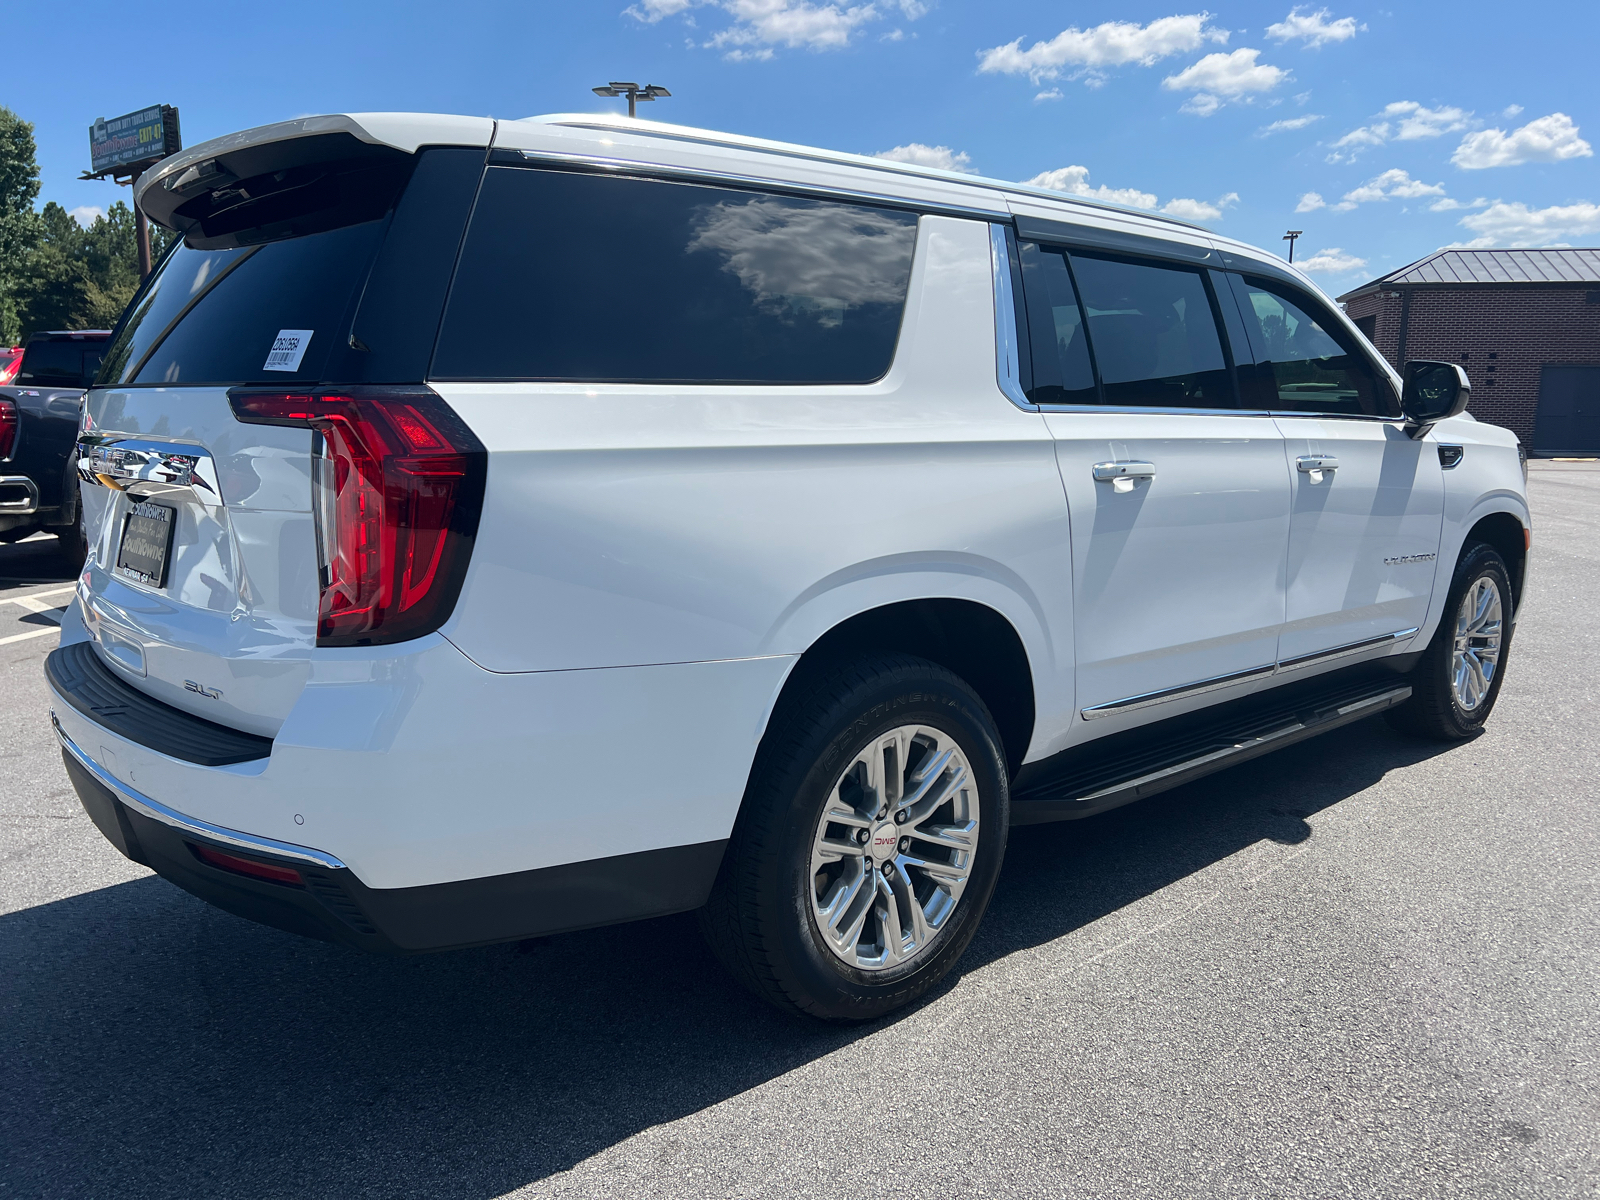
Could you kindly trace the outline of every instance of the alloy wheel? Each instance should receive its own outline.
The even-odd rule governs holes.
[[[1499,587],[1492,578],[1479,577],[1467,589],[1458,608],[1453,649],[1451,682],[1455,701],[1463,711],[1472,712],[1482,704],[1490,691],[1502,652],[1503,630],[1503,606]]]
[[[905,725],[873,738],[847,765],[831,789],[815,830],[810,868],[812,912],[822,939],[836,957],[860,971],[885,971],[926,955],[958,906],[972,870],[979,839],[979,798],[971,767],[951,736],[926,725]]]

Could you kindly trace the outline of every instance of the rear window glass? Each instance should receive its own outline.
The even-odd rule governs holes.
[[[80,341],[39,341],[27,345],[16,382],[48,387],[84,387],[84,359],[85,343]]]
[[[440,379],[812,384],[869,382],[881,377],[891,365],[905,303],[916,235],[917,215],[874,207],[658,181],[504,167],[489,169],[469,229],[437,347],[431,374]]]
[[[235,384],[257,382],[318,382],[335,341],[347,335],[350,309],[375,254],[384,222],[371,221],[321,233],[239,249],[201,250],[181,245],[167,260],[116,335],[97,382],[102,386],[129,384]]]

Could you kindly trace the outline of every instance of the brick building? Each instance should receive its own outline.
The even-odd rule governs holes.
[[[1397,369],[1408,359],[1455,361],[1466,368],[1474,390],[1469,410],[1480,419],[1511,428],[1533,454],[1600,454],[1600,249],[1445,249],[1340,296],[1350,317]]]

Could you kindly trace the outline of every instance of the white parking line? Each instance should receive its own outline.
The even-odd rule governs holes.
[[[44,598],[58,596],[69,593],[75,590],[75,584],[18,596],[0,597],[0,602],[17,604],[34,612],[41,612],[46,611],[53,607],[64,607],[64,604],[53,606],[39,604]]]
[[[59,626],[33,630],[0,638],[0,646],[46,635],[60,633]]]

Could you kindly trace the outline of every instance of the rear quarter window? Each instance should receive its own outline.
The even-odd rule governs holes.
[[[434,379],[790,384],[865,383],[882,377],[891,366],[906,299],[916,235],[916,214],[877,207],[670,182],[512,167],[488,170],[462,253],[433,361]]]
[[[166,261],[113,340],[97,382],[103,387],[124,384],[223,384],[320,381],[331,350],[348,329],[350,312],[378,246],[385,222],[370,221],[333,230],[244,248],[203,250],[181,245]],[[273,354],[282,341],[295,341],[293,352]]]

